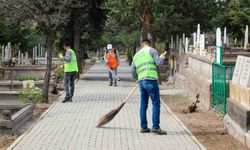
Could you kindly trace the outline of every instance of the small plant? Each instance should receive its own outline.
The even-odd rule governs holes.
[[[37,76],[21,76],[17,79],[20,81],[24,81],[31,80],[37,81],[41,79]]]
[[[23,103],[29,103],[30,101],[31,99],[33,103],[40,103],[42,99],[42,91],[40,89],[36,88],[32,88],[26,87],[28,88],[25,88],[19,91],[19,95],[20,99]]]
[[[64,75],[64,71],[63,67],[59,64],[57,64],[55,69],[55,73],[56,77],[60,80],[62,80]]]

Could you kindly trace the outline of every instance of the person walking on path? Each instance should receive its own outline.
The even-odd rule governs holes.
[[[119,66],[120,60],[119,54],[118,50],[114,49],[112,45],[110,44],[108,44],[107,47],[107,51],[105,53],[104,60],[106,64],[117,77],[117,70]],[[117,86],[117,80],[109,70],[109,86]]]
[[[66,52],[64,60],[64,80],[65,96],[64,101],[63,99],[62,103],[71,102],[72,102],[72,97],[73,99],[75,87],[74,86],[74,82],[77,76],[78,71],[77,58],[75,53],[74,50],[71,49],[70,42],[69,40],[65,40],[63,44],[63,48],[67,51]]]
[[[158,81],[157,66],[161,65],[164,63],[165,57],[165,53],[161,54],[159,58],[157,51],[153,48],[152,49],[150,40],[146,39],[141,42],[141,47],[140,51],[137,52],[133,59],[132,66],[131,64],[131,69],[133,76],[136,80],[138,80],[140,87],[140,100],[141,98],[140,107],[140,119],[141,133],[146,133],[151,132],[162,135],[168,133],[165,131],[161,130],[160,125],[160,97]],[[149,97],[151,98],[153,107],[152,114],[152,121],[153,123],[151,131],[148,126],[147,118],[146,114],[148,106],[148,103]]]

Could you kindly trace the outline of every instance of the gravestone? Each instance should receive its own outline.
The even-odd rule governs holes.
[[[24,89],[27,88],[34,88],[35,87],[35,83],[34,80],[28,80],[21,82],[23,83],[23,87]]]
[[[224,29],[223,42],[224,45],[227,45],[227,28],[225,27]]]
[[[222,58],[221,53],[221,48],[222,44],[221,37],[221,29],[219,28],[217,28],[216,33],[216,62],[220,64],[222,63],[221,60],[221,56]]]
[[[170,48],[174,49],[174,42],[172,34],[171,36],[171,44]]]
[[[250,57],[245,57],[244,64],[242,68],[242,71],[240,80],[240,84],[241,86],[246,88],[250,88]]]
[[[185,53],[188,53],[189,51],[189,46],[188,48],[189,44],[189,39],[187,37],[185,40]]]
[[[238,56],[237,59],[234,72],[232,82],[234,84],[239,84],[241,76],[242,70],[244,64],[245,58],[244,56]]]
[[[20,66],[21,62],[21,51],[19,49],[18,54],[18,63]]]
[[[244,49],[247,49],[248,43],[248,37],[249,31],[248,24],[246,27],[245,34],[244,47]]]
[[[197,29],[197,42],[199,45],[200,41],[200,24],[198,24]]]
[[[5,50],[4,46],[2,46],[2,61],[4,61],[4,50]]]
[[[200,56],[203,56],[203,52],[205,49],[205,36],[206,35],[202,34],[200,36]]]

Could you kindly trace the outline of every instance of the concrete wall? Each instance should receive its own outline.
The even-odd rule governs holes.
[[[203,105],[207,108],[209,109],[211,104],[211,100],[212,82],[211,78],[212,74],[212,66],[210,62],[207,59],[196,56],[189,56],[188,59],[188,66],[182,65],[184,64],[181,65],[179,73],[176,74],[175,78],[175,82],[179,85],[188,90],[189,95],[195,99],[195,95],[199,93],[200,95],[200,100]]]
[[[188,67],[197,73],[201,75],[202,75],[208,79],[212,79],[212,61],[205,57],[198,56],[194,55],[189,55],[188,60]]]

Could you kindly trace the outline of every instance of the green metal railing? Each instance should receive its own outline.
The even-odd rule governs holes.
[[[229,91],[229,81],[232,80],[234,66],[227,66],[214,62],[212,64],[212,99],[211,104],[212,102],[212,107],[216,109],[225,114],[226,114],[226,107],[227,99]]]

